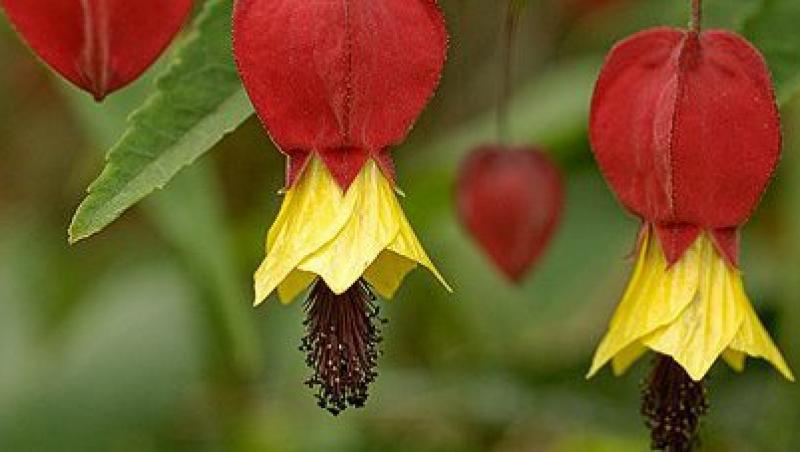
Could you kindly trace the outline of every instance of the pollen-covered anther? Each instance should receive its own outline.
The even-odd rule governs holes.
[[[663,355],[657,355],[652,373],[644,384],[641,410],[647,426],[651,431],[651,448],[658,451],[673,452],[689,452],[697,445],[697,435],[701,419],[709,410],[706,387],[702,381],[693,381],[682,367],[670,357]]]
[[[350,288],[338,296],[320,278],[314,285],[305,304],[307,318],[304,324],[307,332],[299,349],[307,353],[306,362],[313,373],[306,383],[309,387],[318,389],[316,397],[320,407],[335,415],[350,407],[363,407],[368,397],[369,386],[377,377],[377,362],[380,355],[379,345],[382,341],[380,326],[385,323],[376,304],[376,299],[367,283],[360,279]]]

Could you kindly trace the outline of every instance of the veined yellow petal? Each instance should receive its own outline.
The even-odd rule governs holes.
[[[383,175],[374,161],[369,160],[360,174],[347,191],[346,198],[353,198],[354,211],[348,213],[347,221],[333,239],[306,257],[297,267],[301,270],[319,275],[333,292],[338,294],[346,291],[360,278],[381,252],[389,246],[399,232],[398,204],[390,183]]]
[[[619,376],[625,373],[631,365],[641,357],[648,349],[641,342],[637,341],[621,351],[612,358],[612,368],[614,375]]]
[[[315,274],[299,270],[294,270],[278,285],[277,289],[280,300],[282,304],[286,305],[290,304],[293,300],[310,286],[317,277]]]
[[[398,218],[399,230],[397,235],[387,249],[408,260],[420,264],[431,272],[438,281],[450,292],[452,292],[452,288],[441,275],[426,253],[416,236],[411,226],[402,211],[399,204],[395,204],[395,214]]]
[[[745,293],[740,272],[729,264],[715,247],[712,240],[705,234],[701,235],[677,263],[669,267],[658,243],[649,232],[644,242],[634,275],[611,323],[608,333],[598,348],[589,376],[595,373],[610,359],[616,374],[623,373],[647,348],[671,357],[695,380],[701,380],[720,355],[735,369],[743,370],[745,355],[764,358],[789,380],[793,380],[793,376],[779,351],[758,319]]]
[[[683,259],[669,268],[660,245],[649,232],[642,243],[639,257],[629,285],[610,323],[609,331],[602,341],[594,357],[588,377],[592,376],[610,360],[625,349],[657,329],[670,323],[691,303],[699,283],[699,269],[697,255],[701,251],[696,242],[687,252]]]
[[[385,299],[391,299],[399,287],[406,275],[416,267],[417,263],[393,252],[394,251],[384,250],[366,271],[363,275],[365,279],[378,294]]]
[[[295,186],[287,192],[279,214],[268,235],[266,257],[255,274],[255,305],[262,303],[275,289],[305,258],[330,241],[338,234],[348,220],[355,208],[355,196],[345,197],[320,160],[314,157],[308,164]]]
[[[728,348],[723,352],[722,356],[726,363],[733,369],[737,372],[742,372],[744,371],[746,356],[744,353]]]
[[[685,256],[684,258],[696,258],[700,266],[699,286],[693,300],[681,313],[677,320],[649,335],[642,341],[651,349],[670,356],[684,368],[691,378],[697,381],[701,380],[716,360],[732,341],[743,321],[743,314],[736,304],[736,289],[741,287],[741,276],[719,255],[710,239],[702,235],[696,242],[700,252],[695,256]]]
[[[430,260],[420,244],[402,212],[398,210],[401,220],[398,235],[385,251],[381,253],[364,274],[365,278],[381,296],[387,299],[391,299],[406,275],[419,264],[427,268],[448,291],[452,292],[451,288],[438,271]]]
[[[363,275],[380,295],[388,298],[392,296],[407,273],[419,263],[428,268],[447,286],[423,250],[406,219],[390,183],[373,160],[369,160],[347,191],[343,192],[320,160],[315,157],[309,163],[295,186],[287,192],[282,209],[267,237],[267,256],[255,276],[257,305],[277,288],[282,302],[288,303],[311,284],[316,277],[322,278],[334,293],[344,293]]]
[[[789,381],[795,381],[794,377],[782,355],[759,320],[752,306],[742,287],[738,292],[737,301],[744,318],[741,327],[730,344],[730,349],[757,358],[763,358],[771,364]]]

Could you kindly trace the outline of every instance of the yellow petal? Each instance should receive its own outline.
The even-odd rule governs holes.
[[[681,260],[669,268],[660,245],[650,232],[642,242],[640,253],[633,275],[624,295],[610,323],[609,331],[602,341],[594,357],[588,377],[592,376],[616,355],[655,330],[670,323],[691,303],[699,283],[699,269],[697,256],[700,251],[698,244],[692,245]]]
[[[692,301],[681,313],[678,319],[648,336],[643,342],[651,349],[670,356],[684,368],[691,378],[697,381],[701,380],[716,360],[732,341],[743,321],[743,314],[736,304],[737,290],[741,292],[741,279],[738,271],[734,269],[719,255],[710,239],[703,235],[695,243],[699,245],[699,254],[681,258],[697,259],[700,267],[699,287]]]
[[[379,295],[385,299],[391,299],[399,287],[406,275],[417,266],[416,261],[411,260],[392,251],[383,251],[364,274],[364,278]]]
[[[400,207],[399,203],[395,202],[395,214],[399,226],[399,230],[397,235],[387,249],[399,255],[404,257],[408,260],[420,264],[424,267],[451,293],[452,289],[429,258]]]
[[[444,283],[415,236],[399,204],[390,181],[386,179],[374,161],[369,160],[345,194],[320,160],[314,156],[293,188],[288,191],[279,215],[269,232],[267,240],[267,256],[255,275],[256,305],[265,300],[277,287],[281,301],[288,303],[311,284],[316,277],[322,278],[334,293],[343,293],[363,276],[371,283],[382,296],[391,297],[407,273],[419,263],[428,268]]]
[[[614,375],[619,376],[625,373],[631,365],[641,357],[648,349],[642,343],[637,341],[627,347],[613,357],[612,362],[612,368]]]
[[[347,220],[333,239],[307,256],[297,267],[301,270],[319,275],[333,292],[338,294],[346,291],[359,279],[382,251],[387,248],[398,234],[399,228],[398,212],[403,216],[390,183],[385,178],[375,163],[370,160],[348,190],[345,197],[353,199],[352,210],[346,212]]]
[[[295,186],[286,193],[280,212],[268,235],[267,246],[267,256],[255,274],[255,305],[263,302],[275,289],[304,259],[336,236],[350,217],[355,205],[355,197],[345,197],[324,166],[318,159],[314,158],[308,164]]]
[[[723,352],[722,356],[726,363],[733,369],[737,372],[742,372],[744,371],[746,356],[744,353],[728,348]]]
[[[277,289],[280,301],[286,305],[290,304],[294,299],[304,291],[313,283],[317,276],[312,273],[310,273],[298,270],[293,271],[279,284]]]
[[[610,359],[615,373],[622,373],[647,349],[672,357],[695,380],[702,379],[716,360],[721,356],[735,369],[743,370],[745,355],[764,358],[788,379],[793,381],[793,376],[780,353],[759,321],[745,293],[740,272],[729,264],[716,249],[711,239],[705,234],[701,235],[675,265],[668,268],[659,243],[649,234],[645,239],[637,267],[625,295],[612,320],[608,333],[598,348],[589,376],[593,375]]]
[[[743,314],[744,319],[740,328],[730,345],[730,349],[757,358],[762,358],[771,363],[788,381],[795,381],[794,377],[778,348],[774,344],[768,333],[762,325],[744,291],[742,290],[738,293],[737,302]]]
[[[435,267],[420,244],[398,204],[396,214],[399,221],[399,231],[393,242],[389,246],[373,263],[364,274],[365,278],[381,296],[387,299],[391,299],[406,275],[419,264],[428,269],[448,291],[452,292],[451,288]]]

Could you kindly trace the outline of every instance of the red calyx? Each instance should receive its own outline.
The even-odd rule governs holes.
[[[457,207],[462,223],[501,271],[513,282],[519,282],[536,263],[552,238],[560,219],[564,203],[564,189],[559,170],[545,155],[535,148],[522,148],[510,149],[499,146],[484,146],[472,152],[462,165],[457,186]]]
[[[438,85],[446,56],[447,38],[443,15],[434,0],[352,0],[330,1],[286,0],[237,0],[234,16],[234,51],[241,77],[259,116],[276,144],[290,159],[286,185],[292,185],[313,152],[319,155],[342,187],[347,189],[368,158],[374,158],[388,176],[392,177],[389,148],[402,142]]]
[[[180,30],[192,8],[193,0],[0,0],[1,4],[16,29],[39,57],[69,81],[92,94],[98,101],[136,79],[154,62]]]
[[[735,265],[738,251],[738,228],[745,223],[757,205],[778,162],[781,145],[780,119],[767,66],[759,51],[738,35],[725,31],[713,30],[700,33],[666,28],[656,28],[636,34],[618,44],[608,56],[596,87],[591,109],[590,136],[595,156],[607,180],[622,203],[647,223],[654,226],[670,263],[676,262],[702,231],[710,232],[721,252]]]

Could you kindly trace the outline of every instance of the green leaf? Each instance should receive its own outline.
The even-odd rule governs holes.
[[[776,88],[777,98],[782,107],[800,88],[800,27],[796,24],[800,14],[800,3],[796,0],[763,0],[744,23],[742,33],[758,47],[764,55],[771,69]]]
[[[230,27],[233,0],[209,0],[197,21],[197,27],[177,52],[173,61],[156,82],[156,90],[130,118],[128,129],[108,153],[106,166],[95,182],[89,187],[88,195],[78,208],[69,230],[70,241],[74,243],[99,232],[129,208],[156,189],[160,189],[180,171],[210,149],[228,133],[234,130],[254,112],[242,86],[232,59]]]

